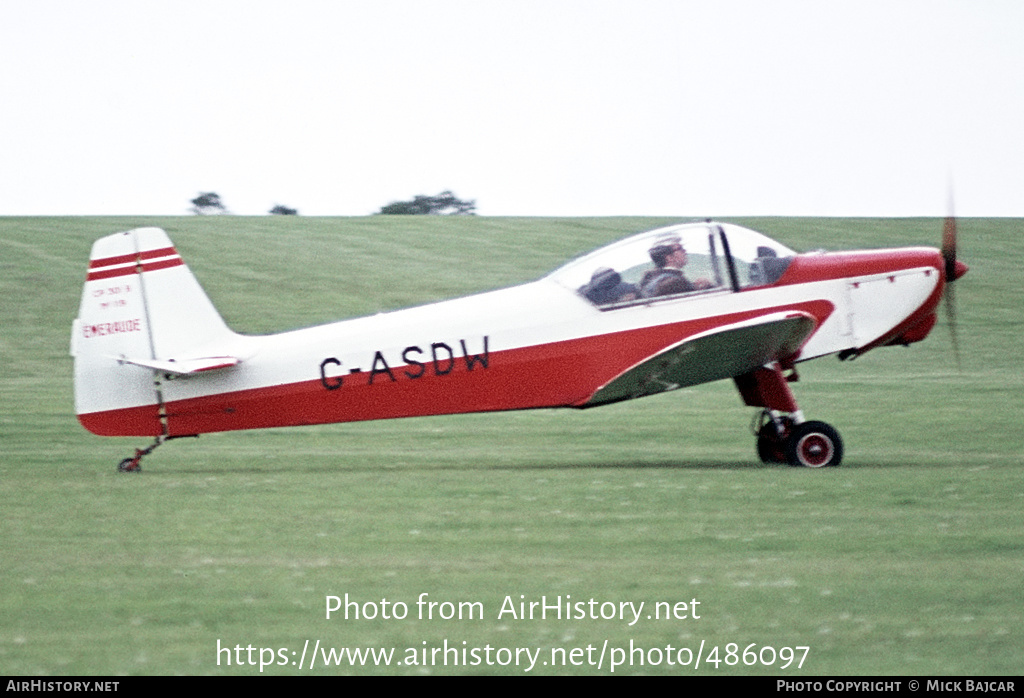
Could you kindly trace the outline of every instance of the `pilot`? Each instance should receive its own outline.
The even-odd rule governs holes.
[[[650,256],[656,267],[645,273],[640,284],[641,292],[644,297],[654,297],[682,293],[709,288],[711,284],[706,278],[690,282],[681,271],[687,262],[687,254],[678,237],[673,236],[659,239],[649,251]]]
[[[579,292],[592,302],[598,305],[633,300],[638,297],[638,290],[635,285],[622,281],[620,274],[611,268],[601,267],[594,272],[589,283],[580,288]]]

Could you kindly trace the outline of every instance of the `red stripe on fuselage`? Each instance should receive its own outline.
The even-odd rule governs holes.
[[[825,299],[787,305],[501,351],[489,351],[487,366],[459,356],[448,374],[428,369],[417,378],[421,368],[400,364],[373,372],[343,373],[343,386],[329,391],[321,381],[316,363],[310,365],[311,380],[250,389],[169,402],[165,405],[171,436],[223,431],[435,415],[583,405],[599,387],[641,361],[693,335],[725,325],[780,311],[799,310],[812,314],[820,326],[835,308]],[[143,407],[84,415],[80,420],[92,432],[105,435],[150,435],[152,426],[146,423],[144,431],[121,431],[122,426],[140,424],[136,415]]]
[[[110,411],[79,414],[78,419],[82,426],[92,433],[101,436],[160,436],[163,432],[163,428],[159,418],[158,405],[147,405]]]

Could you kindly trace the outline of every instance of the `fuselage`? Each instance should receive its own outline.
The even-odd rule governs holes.
[[[666,297],[639,297],[603,304],[588,299],[576,284],[589,276],[596,262],[583,258],[543,279],[506,289],[267,336],[222,335],[217,341],[217,353],[238,357],[237,366],[180,376],[127,365],[122,370],[153,376],[155,398],[144,403],[80,411],[79,420],[92,432],[107,435],[181,436],[208,432],[445,414],[552,407],[582,407],[603,386],[666,348],[711,329],[782,311],[799,311],[814,317],[815,329],[795,354],[784,359],[794,362],[842,352],[860,353],[876,346],[921,340],[931,328],[944,283],[940,251],[930,248],[790,255],[782,274],[768,283],[727,256],[730,244],[739,250],[743,230],[733,226],[727,231],[736,241],[712,237],[707,264],[710,288]]]

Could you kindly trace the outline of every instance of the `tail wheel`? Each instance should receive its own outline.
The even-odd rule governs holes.
[[[141,467],[140,463],[142,458],[149,454],[163,443],[169,438],[175,438],[162,435],[157,437],[151,445],[144,449],[136,449],[134,457],[125,458],[118,464],[118,472],[141,472]]]
[[[119,464],[117,468],[118,472],[141,472],[141,467],[139,463],[140,458],[137,456],[123,459]]]
[[[837,466],[841,463],[843,452],[843,443],[837,431],[827,423],[816,421],[809,421],[794,425],[785,444],[786,461],[791,465],[814,468]]]

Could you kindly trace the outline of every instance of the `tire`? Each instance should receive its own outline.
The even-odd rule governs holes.
[[[843,454],[843,444],[838,432],[827,423],[816,421],[809,421],[793,426],[785,445],[786,460],[790,465],[799,467],[820,468],[840,465]]]
[[[137,463],[135,458],[124,458],[119,464],[117,468],[118,472],[140,472],[142,467]]]
[[[777,464],[786,462],[786,457],[784,449],[784,442],[778,435],[776,425],[772,422],[768,422],[759,429],[757,437],[757,450],[760,460],[765,464]]]

